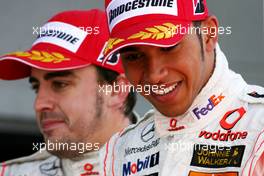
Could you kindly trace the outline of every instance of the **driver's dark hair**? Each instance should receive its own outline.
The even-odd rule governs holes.
[[[202,20],[197,20],[199,21],[194,21],[192,22],[194,27],[195,27],[196,32],[195,30],[195,32],[199,40],[201,48],[201,53],[203,60],[204,58],[204,47],[202,37],[202,31],[201,33],[202,29],[201,28]],[[216,57],[216,50],[214,50],[214,57]]]
[[[201,25],[202,21],[193,21],[193,26],[195,27],[196,31],[195,32],[199,40],[201,48],[201,53],[203,59],[204,57],[204,49],[202,37],[201,31],[200,27],[201,29]]]

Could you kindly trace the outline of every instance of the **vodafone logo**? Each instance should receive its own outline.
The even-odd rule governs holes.
[[[242,106],[241,108],[229,111],[226,113],[220,122],[221,127],[226,130],[229,130],[233,128],[239,120],[243,117],[246,112],[244,108]],[[229,118],[230,119],[233,117],[231,116],[236,114],[238,113],[238,117],[233,120],[234,121],[229,122]]]
[[[81,174],[81,176],[94,175],[99,175],[99,172],[97,172],[93,171],[94,168],[92,164],[88,163],[87,162],[84,166],[85,173]]]
[[[246,112],[244,108],[242,107],[240,107],[240,108],[229,111],[224,115],[220,122],[220,126],[227,131],[223,131],[219,130],[216,132],[209,132],[204,130],[200,132],[199,137],[199,138],[210,139],[214,140],[215,141],[234,141],[240,139],[246,139],[248,132],[246,131],[242,131],[234,132],[231,130],[244,116]]]
[[[172,118],[171,120],[170,118],[170,129],[169,127],[168,131],[177,131],[185,129],[185,127],[183,126],[177,126],[177,120]]]
[[[86,165],[85,163],[84,169],[87,171],[92,171],[93,169],[93,165],[89,163],[87,163]]]
[[[201,131],[199,135],[199,138],[211,139],[215,141],[234,141],[238,139],[245,139],[247,137],[248,133],[246,131],[244,132],[233,132],[230,130],[226,132],[222,132],[221,130],[216,131],[218,132],[213,132]]]

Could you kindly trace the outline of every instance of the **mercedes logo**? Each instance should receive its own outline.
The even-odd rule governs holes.
[[[147,142],[153,138],[154,137],[155,129],[154,122],[149,123],[146,127],[145,126],[141,133],[141,137],[142,141]]]

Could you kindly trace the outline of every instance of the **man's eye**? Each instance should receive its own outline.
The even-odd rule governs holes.
[[[58,90],[63,89],[68,86],[68,83],[67,82],[57,81],[53,81],[52,85],[54,89]]]
[[[35,84],[33,84],[32,83],[31,88],[35,93],[37,93],[39,89],[39,85]]]
[[[145,56],[143,54],[139,53],[128,53],[126,54],[121,54],[121,58],[125,61],[131,62],[138,61],[138,60],[143,58]]]

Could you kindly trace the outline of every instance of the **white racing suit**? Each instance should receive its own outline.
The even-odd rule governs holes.
[[[206,85],[195,99],[193,103],[184,115],[176,117],[165,117],[156,110],[148,113],[137,125],[129,127],[113,137],[108,143],[106,149],[104,171],[104,175],[119,176],[208,176],[264,176],[264,93],[264,89],[258,86],[252,86],[247,84],[240,75],[235,73],[228,68],[228,63],[224,55],[217,45],[216,54],[216,64],[214,72]]]
[[[12,160],[0,164],[0,176],[80,176],[97,175],[101,175],[100,169],[101,167],[99,164],[100,151],[101,150],[97,151],[86,153],[81,156],[74,159],[60,159],[57,157],[48,153],[47,151],[43,151],[40,153],[39,151],[34,154],[30,156]]]
[[[103,175],[103,167],[105,152],[105,144],[99,149],[101,150],[85,153],[79,157],[72,159],[61,159],[53,155],[42,149],[30,156],[20,158],[0,163],[0,176],[88,176],[92,175],[92,176],[96,175],[100,176]],[[135,123],[140,119],[139,115],[133,110],[133,116]]]

